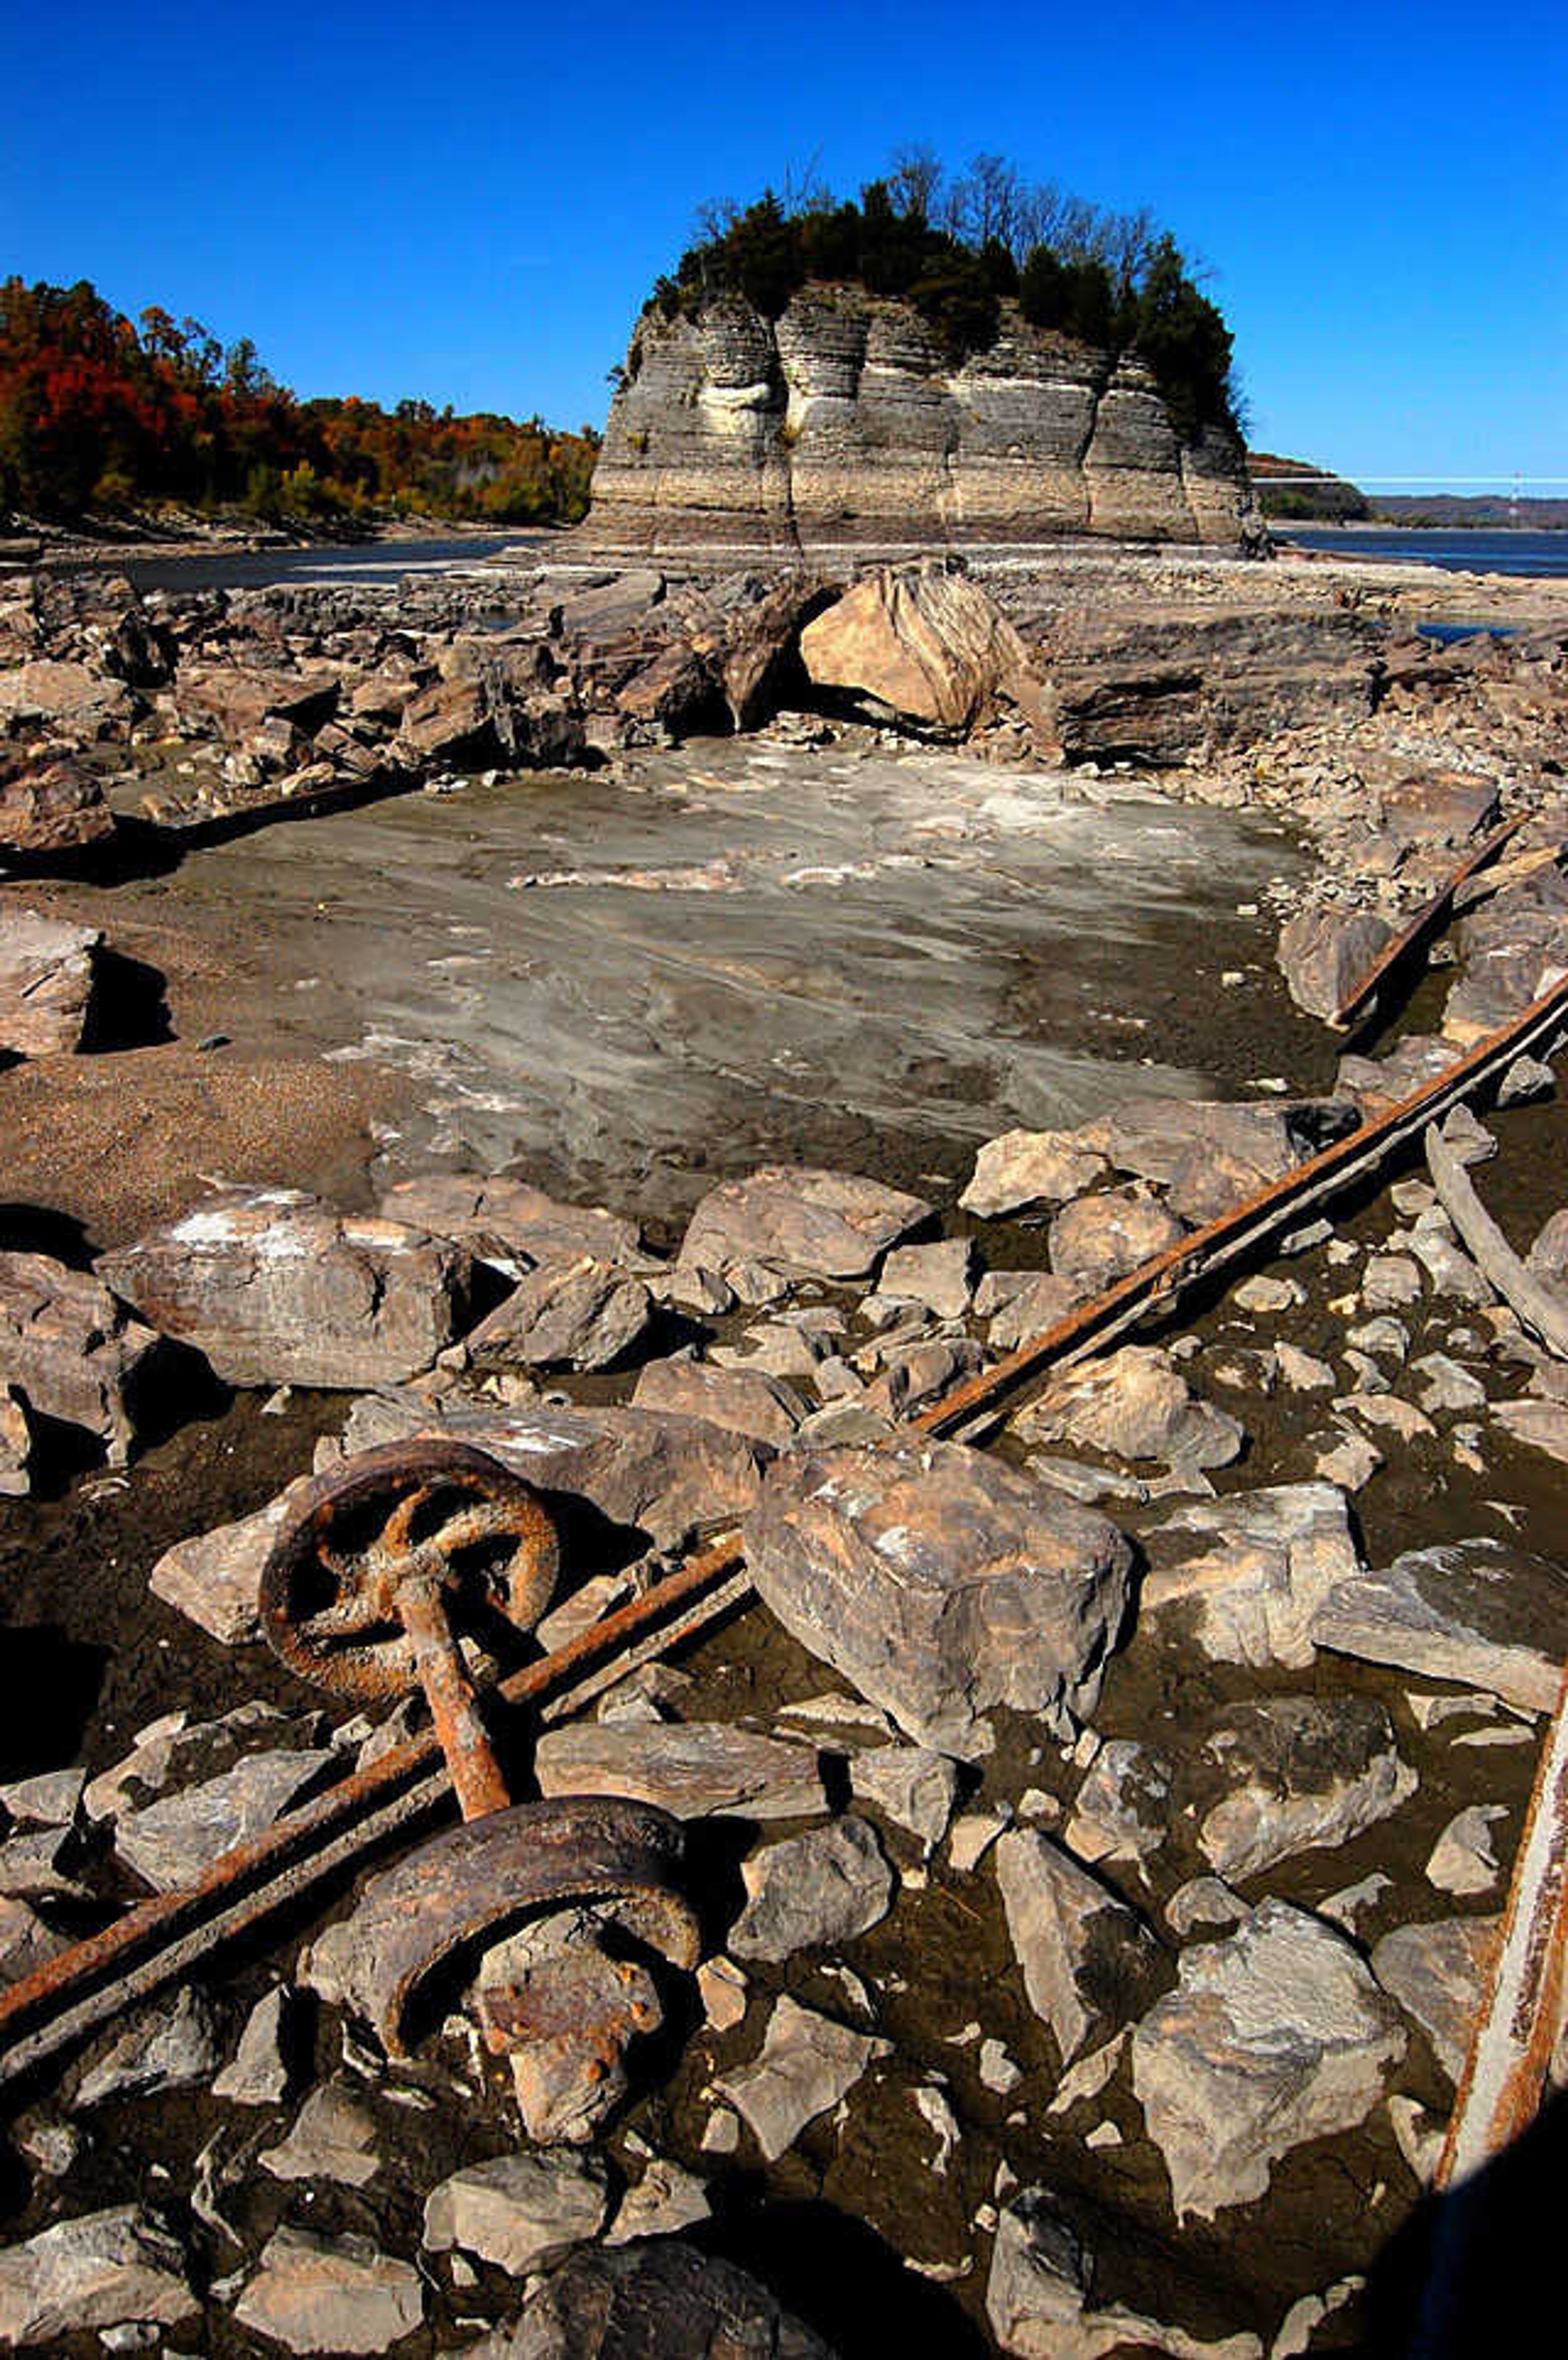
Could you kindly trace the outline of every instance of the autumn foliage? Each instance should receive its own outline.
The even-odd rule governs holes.
[[[150,307],[136,324],[114,312],[86,280],[68,290],[11,279],[0,283],[0,509],[53,518],[169,501],[209,508],[239,504],[256,516],[302,523],[401,512],[509,523],[574,520],[584,512],[598,439],[589,427],[575,434],[488,413],[460,417],[415,400],[388,410],[354,397],[300,402],[267,374],[248,340],[225,348],[198,322]]]

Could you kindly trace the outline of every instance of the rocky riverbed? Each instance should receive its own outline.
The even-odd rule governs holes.
[[[622,2352],[634,2317],[664,2350],[1258,2353],[1400,2348],[1421,2218],[1568,1634],[1560,1535],[1563,1361],[1477,1263],[1418,1153],[1175,1308],[935,1441],[910,1423],[1041,1330],[1449,1063],[1563,974],[1564,620],[1545,586],[1433,585],[1513,638],[1432,643],[1410,570],[1013,553],[876,595],[827,647],[838,583],[528,564],[461,583],[163,599],[44,581],[10,599],[5,919],[11,1130],[0,1306],[6,1660],[0,1923],[12,1977],[384,1749],[387,1732],[288,1673],[258,1642],[258,1578],[296,1478],[428,1431],[481,1447],[543,1489],[569,1544],[543,1645],[632,1597],[702,1535],[738,1524],[757,1601],[507,1757],[539,1793],[633,1796],[681,1820],[702,1939],[695,1973],[643,1959],[655,2017],[606,2086],[569,2040],[549,2087],[485,2053],[459,2008],[403,2061],[369,2040],[333,1934],[307,1912],[180,1982],[16,2092],[0,2334],[38,2350]],[[1551,1063],[1525,1061],[1448,1136],[1541,1287],[1563,1290],[1561,1124]],[[1502,815],[1521,826],[1360,1039],[1336,1038],[1321,1011]],[[589,1913],[519,1970],[544,1991],[608,1939]]]

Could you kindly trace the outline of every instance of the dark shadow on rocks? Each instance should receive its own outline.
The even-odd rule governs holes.
[[[95,989],[81,1048],[88,1053],[122,1051],[165,1043],[174,1039],[165,993],[167,981],[161,971],[150,964],[105,948],[97,955]]]
[[[0,1202],[0,1251],[44,1254],[71,1269],[84,1272],[92,1267],[93,1256],[82,1222],[53,1208],[11,1202]]]
[[[69,1765],[78,1755],[95,1710],[109,1653],[107,1646],[90,1645],[70,1639],[57,1624],[6,1629],[0,1645],[0,1775],[8,1782]]]
[[[721,2209],[712,2226],[691,2234],[691,2242],[736,2264],[762,2281],[783,2305],[817,2332],[843,2360],[884,2360],[889,2355],[941,2355],[941,2360],[986,2360],[993,2347],[949,2290],[911,2272],[892,2249],[869,2228],[823,2202],[767,2204],[760,2180],[739,2172],[725,2180],[716,2192]]]
[[[222,1416],[233,1404],[235,1393],[216,1376],[203,1355],[192,1347],[164,1337],[136,1368],[127,1384],[126,1398],[136,1437],[136,1455],[139,1457],[192,1422]]]
[[[1568,2093],[1553,2094],[1528,2132],[1464,2185],[1445,2194],[1428,2197],[1385,2247],[1370,2272],[1364,2305],[1366,2353],[1413,2360],[1497,2360],[1502,2354],[1541,2355],[1563,2348],[1564,2333],[1561,2256],[1563,2187],[1568,2183]]]

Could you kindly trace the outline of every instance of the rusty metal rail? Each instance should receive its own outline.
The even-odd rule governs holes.
[[[1371,1000],[1378,988],[1412,951],[1445,920],[1461,888],[1497,857],[1525,824],[1522,814],[1504,823],[1487,836],[1392,939],[1337,1006],[1329,1022],[1337,1029],[1346,1029]]]
[[[413,1739],[282,1819],[261,1836],[221,1856],[191,1887],[137,1905],[114,1924],[46,1963],[0,1995],[0,2082],[23,2072],[236,1933],[247,1929],[450,1797],[436,1739]],[[1294,1217],[1377,1167],[1522,1052],[1549,1041],[1568,1021],[1568,976],[1443,1074],[1325,1151],[1155,1257],[909,1420],[899,1431],[942,1436],[996,1407],[1042,1370],[1080,1359],[1269,1240]],[[498,1686],[498,1700],[513,1706],[546,1699],[587,1666],[597,1667],[545,1710],[550,1720],[742,1601],[752,1590],[737,1536],[714,1542],[645,1594]],[[626,1640],[631,1652],[604,1661]]]
[[[1563,2020],[1568,1943],[1568,1677],[1567,1672],[1541,1753],[1499,1933],[1485,2002],[1479,2013],[1433,2181],[1441,2191],[1468,2178],[1530,2126],[1539,2109]]]

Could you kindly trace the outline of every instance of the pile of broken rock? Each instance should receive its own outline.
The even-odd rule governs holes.
[[[1555,1370],[1469,1262],[1424,1183],[1394,1191],[1395,1234],[1353,1240],[1312,1228],[1176,1345],[1134,1344],[1056,1376],[996,1433],[939,1443],[899,1429],[909,1414],[1355,1120],[1340,1100],[1257,1108],[1138,1101],[1071,1134],[1014,1134],[984,1149],[964,1201],[973,1230],[942,1237],[926,1202],[866,1179],[775,1167],[712,1190],[668,1260],[616,1214],[557,1203],[523,1181],[444,1175],[402,1184],[366,1217],[283,1189],[222,1192],[82,1273],[34,1255],[0,1257],[0,1314],[20,1435],[34,1414],[82,1426],[122,1464],[169,1338],[234,1386],[328,1388],[354,1396],[317,1463],[416,1433],[474,1442],[616,1542],[581,1558],[539,1637],[552,1645],[615,1603],[692,1536],[737,1524],[757,1592],[799,1651],[782,1685],[727,1689],[722,1665],[644,1668],[534,1746],[539,1791],[639,1797],[723,1835],[738,1874],[697,1978],[699,2024],[660,2109],[615,2123],[571,2092],[517,2134],[492,2110],[474,2151],[482,2062],[471,2041],[405,2068],[370,2050],[346,2008],[330,1933],[271,1976],[243,2025],[199,1985],[100,2042],[20,2127],[40,2227],[0,2256],[0,2333],[24,2342],[128,2322],[198,2334],[202,2307],[291,2350],[388,2348],[426,2321],[492,2325],[491,2351],[560,2352],[580,2306],[666,2305],[694,2352],[763,2317],[779,2352],[823,2349],[746,2280],[678,2238],[724,2205],[731,2159],[852,2204],[857,2127],[898,2118],[924,2201],[881,2225],[915,2269],[970,2292],[1003,2351],[1090,2355],[1127,2343],[1186,2354],[1302,2350],[1386,2233],[1365,2211],[1320,2245],[1331,2283],[1260,2288],[1218,2341],[1143,2316],[1071,2196],[1106,2149],[1149,2158],[1117,2234],[1127,2251],[1279,2196],[1279,2167],[1327,2140],[1396,2221],[1428,2171],[1475,1997],[1538,1720],[1568,1654],[1568,1595],[1556,1570],[1495,1535],[1365,1565],[1347,1495],[1416,1465],[1486,1463],[1487,1423],[1541,1446],[1563,1429]],[[387,1729],[249,1703],[212,1721],[176,1711],[109,1772],[13,1786],[0,1874],[7,1976],[57,1950],[85,1857],[131,1887],[166,1892],[390,1740]],[[103,2106],[200,2089],[218,2105],[183,2228],[138,2205],[71,2213],[71,2174]],[[156,1594],[236,1647],[256,1637],[259,1576],[289,1493],[255,1517],[178,1546],[153,1570]],[[987,1222],[1043,1222],[1048,1267],[985,1268]],[[957,1903],[999,1972],[983,1983],[942,1963]],[[334,2202],[356,2191],[338,2236],[285,2216],[294,2190]],[[903,2005],[923,1961],[936,1998]]]

